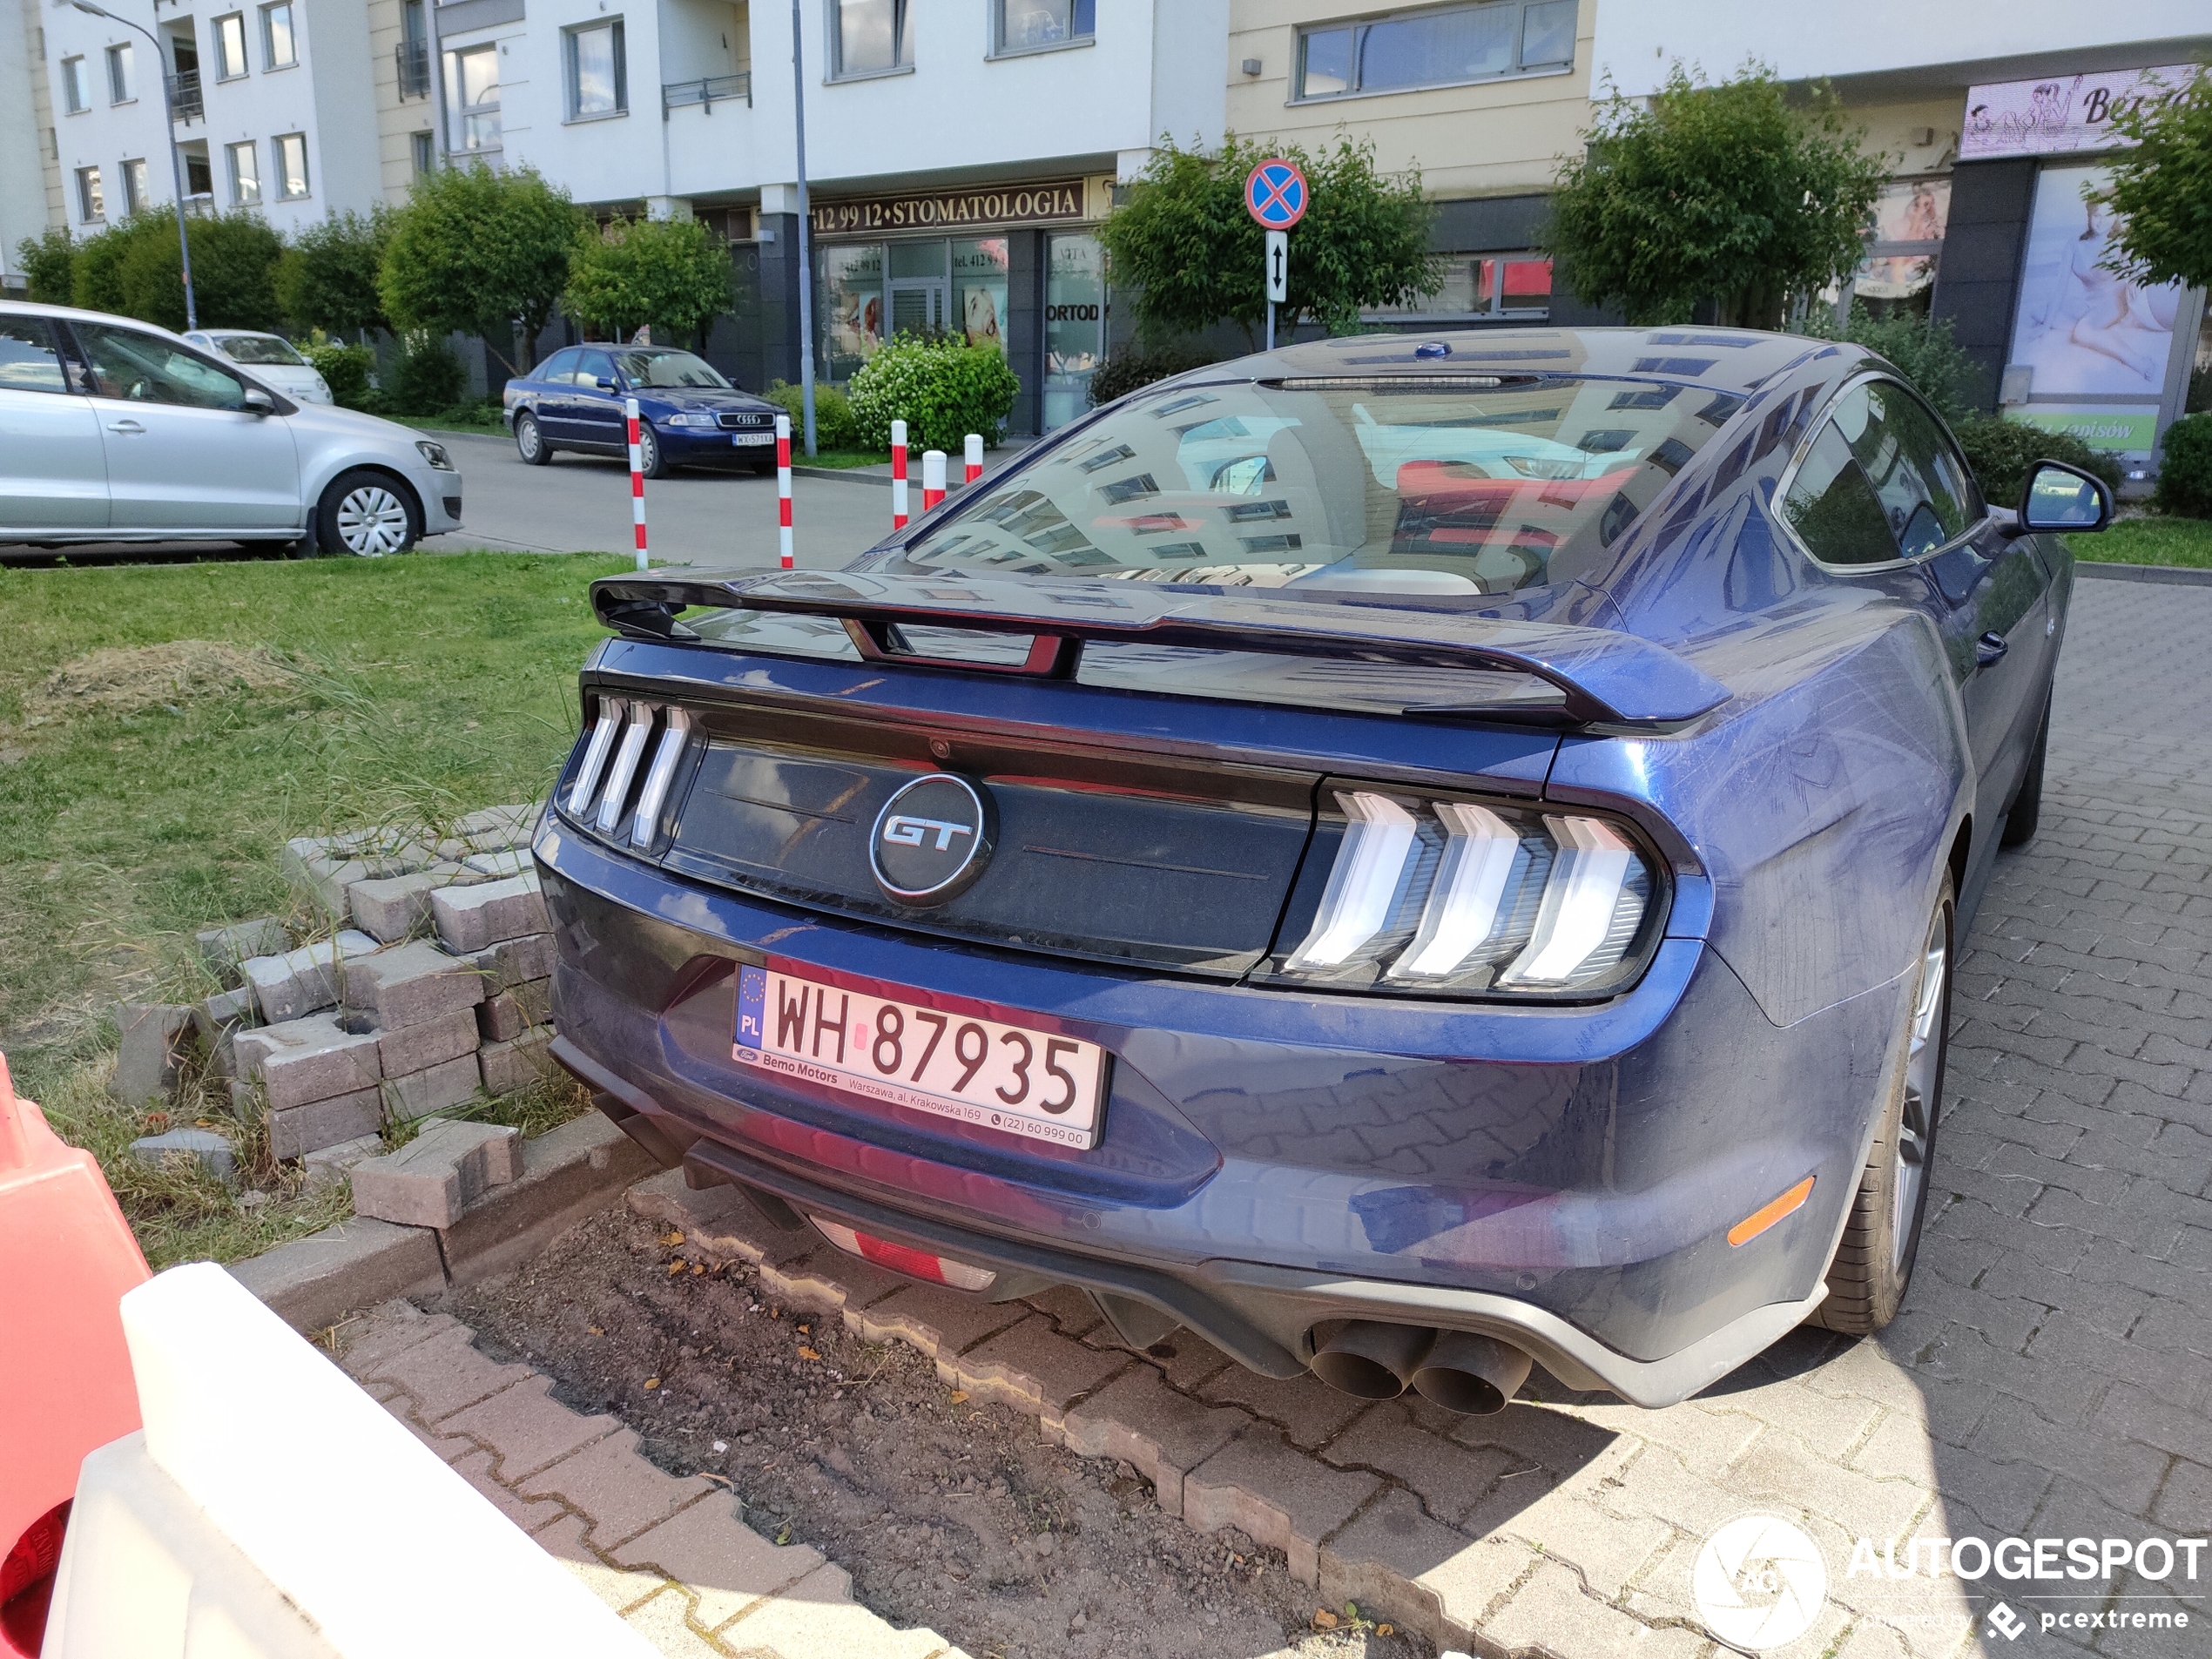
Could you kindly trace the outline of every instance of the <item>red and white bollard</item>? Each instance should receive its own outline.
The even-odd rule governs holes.
[[[892,502],[894,531],[904,529],[908,522],[907,428],[904,420],[894,420],[890,426],[892,463]]]
[[[786,570],[794,567],[793,546],[792,478],[791,446],[791,421],[787,414],[776,416],[776,450],[779,506],[780,567]]]
[[[965,437],[964,450],[964,485],[972,485],[981,477],[983,468],[983,442],[981,435],[970,434]]]
[[[644,571],[649,564],[645,506],[640,440],[640,417],[637,400],[632,395],[625,399],[626,435],[633,503],[635,551],[635,569]]]
[[[922,509],[925,514],[934,509],[944,498],[946,492],[947,457],[944,452],[934,449],[926,451],[923,457],[922,479]]]

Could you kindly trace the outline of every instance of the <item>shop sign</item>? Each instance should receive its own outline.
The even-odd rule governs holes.
[[[1086,185],[1081,179],[859,199],[813,205],[811,220],[814,234],[831,234],[955,229],[963,226],[1082,221],[1085,218]]]
[[[2125,147],[2127,141],[2114,135],[2110,127],[2115,114],[2141,104],[2165,102],[2177,96],[2202,71],[2188,64],[2100,73],[2060,74],[2033,79],[1970,87],[1959,155],[1964,159],[2090,152]]]
[[[2154,447],[2158,416],[2156,409],[2032,409],[2006,411],[2006,418],[2079,439],[2093,449],[2113,453],[2148,455]]]

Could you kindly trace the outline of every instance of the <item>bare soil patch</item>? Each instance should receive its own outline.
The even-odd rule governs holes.
[[[445,1302],[496,1358],[522,1359],[555,1378],[556,1396],[576,1409],[609,1411],[640,1433],[647,1455],[672,1473],[702,1473],[730,1485],[756,1532],[816,1547],[853,1575],[857,1597],[896,1625],[929,1625],[978,1659],[1242,1658],[1293,1654],[1301,1659],[1429,1659],[1426,1641],[1329,1609],[1339,1627],[1316,1634],[1314,1592],[1289,1580],[1282,1556],[1235,1533],[1200,1534],[1157,1507],[1151,1487],[1124,1463],[1076,1457],[1042,1440],[1037,1422],[1000,1405],[972,1406],[938,1380],[930,1360],[901,1343],[861,1344],[835,1319],[772,1306],[749,1267],[697,1264],[646,1220],[617,1210],[573,1230],[510,1279],[453,1291]]]
[[[271,652],[261,647],[243,648],[208,640],[180,640],[146,647],[98,649],[60,664],[24,698],[24,725],[32,727],[90,713],[124,715],[201,696],[231,691],[277,689],[293,684],[296,676]]]

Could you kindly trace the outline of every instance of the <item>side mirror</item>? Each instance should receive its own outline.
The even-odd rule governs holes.
[[[616,381],[612,378],[600,377],[595,382],[597,388],[611,394],[617,389]]]
[[[242,395],[240,408],[242,411],[258,417],[265,417],[277,413],[275,401],[267,391],[257,387],[247,387]]]
[[[2092,532],[2102,529],[2113,518],[2112,496],[2102,481],[2080,469],[2050,460],[2036,462],[2030,470],[2019,509],[2019,525],[2028,532]]]

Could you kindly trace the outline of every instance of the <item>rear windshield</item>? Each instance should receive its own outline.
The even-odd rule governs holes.
[[[288,343],[278,338],[250,334],[215,336],[216,341],[222,354],[241,365],[261,366],[302,366],[304,360]]]
[[[1115,578],[1170,584],[1346,589],[1431,594],[1503,593],[1570,579],[1588,571],[1741,403],[1710,390],[1634,381],[1556,379],[1472,387],[1432,380],[1329,380],[1172,388],[1117,409],[982,496],[974,506],[875,570],[918,573],[945,570]]]

